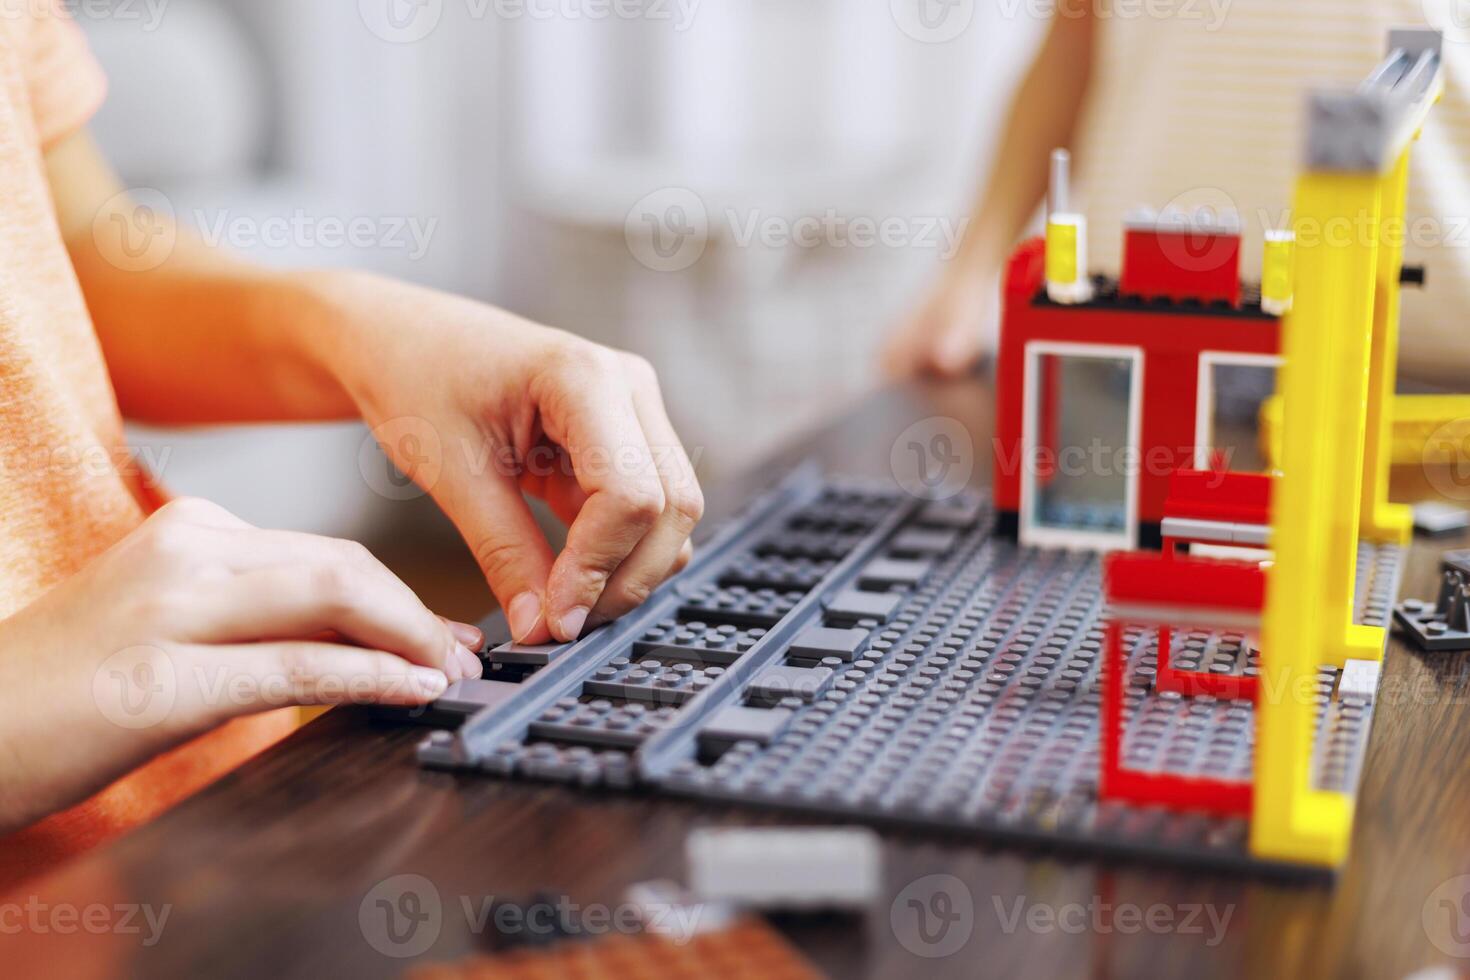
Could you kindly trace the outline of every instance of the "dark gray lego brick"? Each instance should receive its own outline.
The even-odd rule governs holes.
[[[754,589],[770,588],[780,590],[797,590],[808,591],[821,582],[836,564],[835,560],[798,557],[745,555],[738,559],[719,575],[720,586],[741,586]]]
[[[955,529],[927,529],[918,527],[900,531],[889,544],[889,551],[895,555],[906,556],[936,556],[943,555],[953,550],[959,540],[960,532]]]
[[[933,560],[909,560],[886,558],[878,558],[864,566],[858,577],[858,586],[863,589],[878,591],[885,590],[895,587],[912,588],[920,584],[933,568]]]
[[[733,626],[769,628],[779,623],[804,595],[804,591],[763,588],[753,589],[738,585],[726,587],[709,584],[691,594],[679,609],[679,618]]]
[[[945,500],[929,502],[916,515],[915,524],[927,528],[968,530],[974,527],[987,512],[987,498],[981,494],[962,494]]]
[[[755,707],[738,705],[725,708],[714,716],[698,733],[701,745],[718,748],[745,742],[761,745],[768,744],[785,730],[792,718],[794,712],[788,707]]]
[[[864,532],[857,531],[805,530],[789,530],[756,544],[754,554],[761,556],[780,556],[793,559],[839,560],[852,551],[864,537]]]
[[[856,589],[847,589],[838,593],[825,606],[825,621],[835,626],[851,626],[862,620],[873,620],[880,624],[889,622],[905,598],[902,594],[890,592],[867,592]]]
[[[857,652],[870,635],[870,630],[858,628],[835,628],[818,626],[809,628],[797,636],[789,650],[789,656],[805,659],[819,660],[829,657],[835,657],[846,662],[855,659]]]
[[[463,679],[450,685],[445,692],[434,704],[435,710],[460,715],[470,715],[486,708],[495,707],[514,697],[519,688],[518,684],[478,678]]]
[[[747,695],[752,703],[773,705],[794,697],[805,703],[810,703],[823,693],[836,676],[831,666],[808,667],[785,665],[774,665],[763,670],[747,689]]]
[[[767,631],[761,627],[742,628],[729,624],[713,626],[697,621],[664,620],[642,633],[634,643],[632,652],[639,657],[658,657],[665,656],[711,664],[726,665],[733,663],[753,647]]]
[[[489,650],[488,658],[491,662],[536,667],[544,667],[568,648],[568,645],[547,645],[533,646],[514,643],[507,643]]]
[[[1394,609],[1394,621],[1422,649],[1433,651],[1452,651],[1470,649],[1470,588],[1467,584],[1467,575],[1447,559],[1443,564],[1442,579],[1438,596],[1434,602],[1411,599],[1404,600]]]
[[[617,699],[602,697],[560,700],[529,725],[529,734],[536,738],[601,746],[634,747],[673,718],[676,710],[671,706],[646,706],[635,702],[619,703]]]
[[[608,696],[663,705],[681,705],[712,684],[724,671],[725,667],[697,665],[686,662],[669,663],[649,657],[635,660],[620,656],[594,672],[584,684],[584,693],[591,696]]]

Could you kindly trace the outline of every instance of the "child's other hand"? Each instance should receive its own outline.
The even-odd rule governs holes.
[[[154,755],[237,716],[284,706],[363,702],[417,705],[439,696],[449,681],[480,674],[480,664],[461,641],[481,642],[474,628],[447,622],[432,614],[401,581],[356,543],[296,533],[261,530],[202,500],[169,503],[134,532],[48,594],[0,624],[0,747],[7,775],[0,782],[0,829],[17,827],[82,799]]]
[[[646,361],[519,318],[476,302],[373,277],[349,273],[330,289],[339,325],[318,357],[341,379],[391,460],[433,496],[467,539],[519,642],[566,641],[635,607],[689,558],[689,536],[705,506],[692,465],[667,416],[656,376]],[[566,548],[554,556],[521,492],[542,498],[569,527]]]
[[[882,353],[882,367],[890,379],[905,380],[920,376],[956,377],[971,372],[986,352],[995,287],[994,278],[983,273],[969,273],[962,270],[946,275],[888,338]]]

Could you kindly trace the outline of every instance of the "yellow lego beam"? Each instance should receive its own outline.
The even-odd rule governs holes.
[[[1447,465],[1463,462],[1470,446],[1470,395],[1408,395],[1398,394],[1390,402],[1390,429],[1388,459],[1393,466]],[[1263,402],[1259,413],[1261,449],[1270,469],[1280,469],[1281,446],[1282,403],[1279,395],[1274,395]]]
[[[1363,488],[1371,354],[1379,252],[1378,234],[1383,182],[1377,173],[1307,173],[1298,182],[1293,216],[1298,228],[1294,309],[1283,319],[1283,364],[1277,384],[1287,409],[1282,425],[1281,470],[1272,501],[1272,535],[1275,563],[1268,573],[1267,603],[1262,628],[1261,692],[1258,702],[1255,786],[1250,847],[1258,857],[1335,866],[1345,858],[1352,824],[1352,802],[1341,795],[1311,789],[1310,770],[1315,730],[1315,684],[1319,665],[1367,655],[1375,638],[1351,627],[1359,522]],[[1365,234],[1333,237],[1319,233],[1336,215],[1363,215]]]

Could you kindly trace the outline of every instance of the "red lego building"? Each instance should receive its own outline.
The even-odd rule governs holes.
[[[1004,527],[1015,530],[1023,542],[1102,547],[1158,547],[1171,475],[1178,469],[1210,469],[1212,367],[1223,364],[1276,365],[1280,348],[1280,319],[1262,310],[1258,295],[1246,295],[1239,280],[1240,234],[1233,222],[1206,215],[1188,219],[1169,212],[1162,218],[1130,217],[1122,274],[1116,282],[1095,277],[1082,302],[1060,303],[1047,296],[1047,244],[1041,238],[1021,244],[1008,265],[998,357],[994,492]],[[1117,416],[1101,462],[1083,462],[1082,468],[1107,468],[1111,499],[1104,505],[1050,502],[1070,445],[1075,449],[1096,412],[1086,404],[1063,425],[1061,399],[1076,400],[1078,384],[1068,380],[1069,364],[1104,365],[1107,393],[1126,406],[1126,418]]]

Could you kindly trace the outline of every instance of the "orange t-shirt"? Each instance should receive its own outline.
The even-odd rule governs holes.
[[[136,527],[160,499],[126,446],[120,415],[102,354],[58,226],[44,167],[45,148],[83,126],[104,96],[105,82],[78,29],[62,12],[62,0],[0,0],[0,202],[0,428],[0,619],[26,606]],[[149,763],[88,801],[0,840],[0,886],[19,880],[147,820],[290,730],[293,714],[276,712],[233,723]]]

